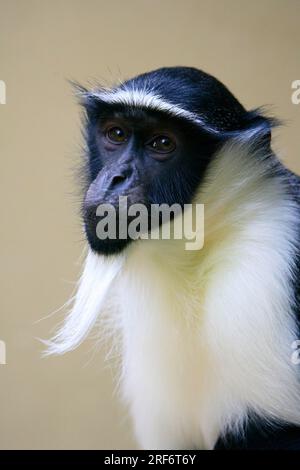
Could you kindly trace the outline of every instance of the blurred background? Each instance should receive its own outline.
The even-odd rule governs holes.
[[[41,359],[42,347],[37,338],[49,338],[53,329],[62,318],[62,311],[40,321],[63,304],[71,294],[80,269],[80,259],[84,244],[78,212],[78,189],[72,173],[81,155],[80,110],[74,99],[68,79],[88,84],[96,80],[109,84],[161,66],[182,65],[198,67],[214,75],[227,85],[248,109],[265,104],[271,106],[271,112],[285,121],[285,126],[276,131],[274,145],[287,165],[295,171],[300,172],[299,143],[300,105],[291,104],[292,82],[300,78],[300,0],[120,0],[0,0],[0,79],[6,83],[6,104],[0,104],[0,189],[1,193],[0,338],[6,345],[6,365],[0,365],[0,449],[134,449],[135,445],[126,411],[119,402],[115,392],[115,371],[109,361],[105,361],[106,349],[95,350],[91,339],[77,350],[62,357]]]

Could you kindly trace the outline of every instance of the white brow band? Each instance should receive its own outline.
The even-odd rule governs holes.
[[[159,96],[148,90],[130,89],[100,89],[82,93],[81,95],[88,97],[94,97],[111,104],[120,104],[128,106],[139,107],[158,111],[165,112],[175,117],[184,118],[199,125],[210,132],[216,134],[221,132],[209,126],[196,114],[188,111],[179,106],[166,101]]]

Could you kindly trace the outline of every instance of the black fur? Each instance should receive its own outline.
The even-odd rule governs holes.
[[[215,450],[300,450],[300,427],[279,424],[271,425],[256,417],[251,417],[242,434],[232,433],[228,433],[223,437],[219,438],[215,446]]]

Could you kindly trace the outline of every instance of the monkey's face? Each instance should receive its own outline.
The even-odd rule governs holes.
[[[174,204],[184,205],[190,203],[216,145],[212,138],[182,120],[168,117],[161,113],[136,109],[111,110],[89,118],[88,126],[88,143],[89,147],[88,166],[88,188],[84,198],[83,211],[86,234],[89,244],[94,251],[104,254],[120,252],[132,239],[127,232],[124,237],[124,226],[120,237],[120,221],[125,224],[125,231],[132,220],[129,209],[136,204],[143,204],[148,212],[148,228],[151,229],[151,205]],[[106,228],[107,238],[99,237],[99,222],[104,221],[104,216],[109,222]],[[120,203],[125,205],[122,219],[120,216],[121,208]],[[115,217],[115,223],[108,217]],[[109,232],[109,224],[114,229]],[[114,210],[109,211],[108,205]]]
[[[169,207],[176,205],[183,211],[184,205],[191,203],[209,164],[217,153],[218,149],[229,139],[251,129],[259,129],[268,148],[270,144],[270,129],[273,121],[266,118],[257,110],[248,112],[221,82],[202,71],[188,67],[167,67],[136,76],[110,89],[100,87],[91,91],[79,86],[79,92],[86,111],[87,166],[86,171],[87,188],[83,205],[83,214],[87,238],[93,251],[105,254],[115,253],[123,249],[135,238],[130,235],[132,213],[136,214],[133,209],[138,204],[149,211],[148,227],[141,228],[141,233],[150,232],[165,221],[155,219],[153,228],[152,207],[165,205]],[[98,226],[103,236],[103,222],[107,217],[116,219],[111,223],[106,237],[99,237]],[[125,211],[120,207],[126,198]],[[117,216],[123,216],[126,212],[126,220]]]

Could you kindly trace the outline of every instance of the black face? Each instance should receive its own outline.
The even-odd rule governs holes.
[[[171,117],[165,113],[142,108],[135,104],[127,104],[126,99],[114,100],[114,105],[106,99],[106,91],[90,92],[82,88],[86,113],[87,164],[86,173],[87,187],[83,207],[83,215],[87,237],[93,251],[104,254],[118,253],[131,242],[131,236],[121,236],[117,227],[115,239],[111,237],[104,239],[99,238],[97,230],[106,217],[96,209],[108,203],[114,208],[119,209],[119,198],[126,196],[128,205],[132,209],[133,204],[141,203],[149,209],[154,204],[171,206],[176,203],[182,207],[192,201],[195,192],[204,176],[209,163],[220,146],[229,139],[242,135],[245,130],[256,129],[261,135],[259,145],[265,145],[270,149],[271,127],[275,122],[261,114],[259,110],[247,111],[221,82],[202,71],[187,67],[170,67],[156,70],[131,78],[109,93],[111,98],[116,97],[116,91],[121,94],[129,90],[133,97],[137,89],[137,96],[147,94],[151,101],[154,97],[165,100],[170,108],[174,105],[200,118],[197,123],[181,118]],[[130,232],[131,222],[130,217],[126,217],[126,227]]]
[[[98,206],[102,204],[112,204],[118,212],[119,196],[127,196],[128,206],[141,202],[149,209],[151,204],[184,204],[190,203],[212,155],[216,151],[217,143],[212,137],[185,121],[169,117],[157,112],[141,110],[102,109],[100,116],[95,111],[89,117],[87,133],[89,151],[88,170],[88,188],[84,199],[83,212],[86,233],[91,249],[102,254],[110,254],[118,252],[125,248],[131,240],[128,236],[124,239],[118,238],[118,225],[116,239],[99,239],[96,232],[96,227],[101,218],[96,212]]]

